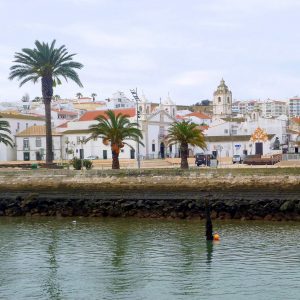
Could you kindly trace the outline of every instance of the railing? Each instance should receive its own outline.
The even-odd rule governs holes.
[[[290,153],[286,154],[283,154],[282,156],[282,160],[300,160],[300,153]]]

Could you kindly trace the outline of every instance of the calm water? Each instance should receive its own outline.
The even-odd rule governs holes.
[[[0,299],[178,299],[300,299],[300,223],[276,223],[232,222],[214,223],[215,227],[220,232],[222,240],[217,244],[207,244],[204,239],[204,223],[197,221],[183,221],[124,219],[94,219],[78,218],[75,225],[71,219],[52,219],[0,218]]]

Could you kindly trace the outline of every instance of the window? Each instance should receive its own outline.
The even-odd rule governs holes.
[[[28,123],[26,123],[26,130],[28,127]]]
[[[224,132],[226,134],[228,134],[228,129],[225,129]]]
[[[36,147],[39,148],[42,146],[41,139],[42,138],[36,138]]]
[[[17,131],[21,130],[20,129],[20,123],[18,121],[17,126]]]
[[[221,97],[218,97],[218,103],[221,103]]]
[[[80,137],[78,135],[76,139],[77,141],[77,145],[81,144],[80,143]]]
[[[152,152],[155,152],[155,144],[152,144]]]
[[[23,148],[25,149],[29,149],[29,139],[28,138],[24,138],[23,141]]]
[[[169,145],[169,152],[172,153],[172,145]]]
[[[227,98],[227,102],[229,105],[230,101],[230,98],[228,96]]]

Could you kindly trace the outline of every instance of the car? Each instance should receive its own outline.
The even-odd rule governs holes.
[[[96,160],[100,158],[97,156],[89,156],[87,157],[86,158],[86,159],[91,160]]]
[[[198,166],[204,165],[205,166],[210,166],[211,159],[214,159],[213,155],[209,154],[203,154],[199,153],[195,155],[195,164]]]
[[[243,163],[244,157],[245,156],[239,155],[233,155],[232,161],[234,165],[234,163]]]

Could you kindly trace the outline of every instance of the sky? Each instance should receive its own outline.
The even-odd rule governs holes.
[[[178,104],[192,104],[203,99],[212,99],[213,93],[223,77],[233,94],[233,99],[286,99],[300,94],[300,37],[299,22],[300,0],[118,0],[53,0],[49,1],[25,0],[0,0],[0,26],[1,30],[0,57],[0,101],[19,101],[26,92],[32,99],[41,95],[41,84],[28,83],[20,88],[17,80],[8,80],[10,66],[13,65],[14,52],[20,52],[22,48],[34,48],[35,40],[50,42],[56,38],[57,46],[65,45],[70,53],[76,53],[75,59],[85,66],[78,74],[84,86],[82,89],[70,82],[65,82],[53,92],[64,98],[72,98],[79,92],[86,96],[97,93],[97,100],[104,100],[119,90],[130,96],[130,89],[137,88],[140,96],[143,92],[150,101],[156,102],[168,95]]]

